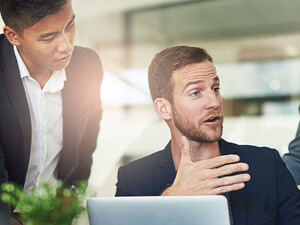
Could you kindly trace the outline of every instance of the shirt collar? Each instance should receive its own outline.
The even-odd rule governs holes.
[[[53,71],[53,73],[52,75],[45,85],[43,89],[45,91],[54,93],[55,92],[61,90],[64,86],[64,81],[67,81],[65,69],[62,69],[58,71]],[[33,79],[30,75],[30,74],[25,64],[18,51],[16,46],[13,46],[14,51],[19,69],[21,79],[27,77],[31,79]]]
[[[21,79],[22,78],[23,78],[27,76],[30,76],[29,72],[26,66],[19,53],[16,46],[13,46],[14,51],[16,58],[19,69]]]

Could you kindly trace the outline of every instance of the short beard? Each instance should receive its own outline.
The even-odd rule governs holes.
[[[172,106],[173,118],[174,123],[178,130],[185,136],[190,140],[193,141],[200,143],[213,143],[219,141],[221,138],[223,130],[223,118],[221,122],[221,128],[220,135],[219,135],[215,137],[210,137],[204,132],[203,132],[190,121],[188,120],[184,120],[184,119],[177,111],[175,107],[176,106]],[[212,129],[215,130],[220,129],[219,127],[220,125],[216,125],[218,126],[213,126]]]

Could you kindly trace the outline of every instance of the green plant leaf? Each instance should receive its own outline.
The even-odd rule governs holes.
[[[1,186],[1,197],[2,201],[7,203],[14,207],[16,206],[22,220],[28,225],[62,225],[71,224],[74,219],[79,216],[79,214],[85,210],[84,202],[86,195],[87,181],[78,182],[76,193],[70,188],[64,187],[61,181],[57,183],[56,187],[52,187],[46,183],[37,188],[34,188],[30,193],[23,193],[22,189],[17,185],[13,183],[6,183]]]

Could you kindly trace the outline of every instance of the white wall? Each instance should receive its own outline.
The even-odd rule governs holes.
[[[4,27],[4,23],[0,17],[0,26],[1,30],[0,28],[0,33],[3,33],[2,29],[3,30],[2,28]]]

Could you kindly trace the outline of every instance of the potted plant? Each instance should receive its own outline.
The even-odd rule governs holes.
[[[76,191],[70,188],[64,187],[61,182],[58,182],[56,187],[52,187],[46,183],[34,189],[28,193],[24,193],[20,187],[12,183],[6,183],[1,186],[2,192],[1,197],[2,201],[7,203],[16,208],[19,213],[21,220],[25,222],[26,225],[71,225],[73,220],[79,216],[79,214],[85,210],[84,202],[86,197],[85,192],[87,186],[87,182],[79,182]]]

